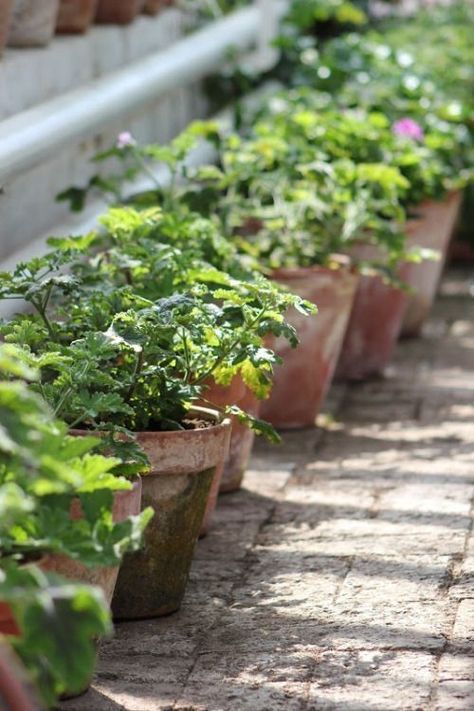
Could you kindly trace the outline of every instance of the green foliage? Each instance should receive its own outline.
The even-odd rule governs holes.
[[[93,452],[101,440],[93,437],[73,437],[68,435],[66,425],[54,419],[44,400],[27,385],[25,379],[38,382],[37,363],[51,367],[55,359],[43,356],[36,357],[12,344],[0,346],[0,600],[10,606],[21,633],[12,643],[37,684],[46,704],[51,706],[61,693],[79,691],[88,683],[96,659],[94,638],[111,632],[109,612],[100,592],[87,586],[75,584],[45,573],[36,565],[24,565],[29,561],[36,561],[46,554],[59,553],[93,566],[118,565],[125,552],[139,549],[144,528],[152,516],[151,510],[115,524],[112,515],[113,492],[129,489],[131,484],[118,474],[123,464],[119,459],[102,456]],[[78,518],[71,515],[73,504],[78,504],[82,515]],[[43,263],[36,262],[37,270],[43,270]]]
[[[53,706],[61,694],[67,693],[72,694],[81,692],[89,683],[94,667],[96,655],[96,638],[111,634],[110,616],[101,592],[89,586],[71,583],[56,575],[44,572],[34,565],[20,567],[13,560],[0,564],[0,599],[10,605],[21,633],[9,640],[24,664],[40,693],[42,700],[48,708]]]
[[[191,403],[199,398],[205,380],[212,376],[219,380],[244,371],[249,385],[260,398],[268,395],[276,355],[263,345],[266,334],[283,335],[296,345],[296,335],[283,316],[293,304],[309,314],[315,308],[245,267],[232,244],[221,236],[214,222],[188,210],[184,203],[171,213],[155,208],[115,207],[102,219],[104,230],[92,243],[55,239],[56,250],[40,262],[21,266],[21,274],[4,275],[3,290],[9,296],[29,298],[32,284],[40,283],[46,264],[48,269],[48,303],[33,301],[38,315],[19,318],[2,327],[6,341],[28,346],[30,363],[41,369],[41,382],[33,386],[71,426],[99,429],[118,427],[134,431],[150,429],[180,429]],[[67,266],[74,292],[65,289],[60,270]]]

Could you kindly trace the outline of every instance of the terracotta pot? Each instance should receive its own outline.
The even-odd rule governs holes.
[[[437,250],[440,255],[439,261],[425,260],[418,264],[409,264],[406,268],[406,281],[416,292],[408,296],[401,332],[402,336],[418,336],[428,316],[432,306],[446,258],[449,245],[460,209],[462,196],[460,192],[451,192],[444,201],[427,201],[421,204],[417,210],[419,217],[408,221],[407,226],[408,242],[410,246],[417,246]]]
[[[62,554],[49,554],[42,559],[40,566],[43,570],[60,574],[69,579],[83,583],[99,586],[103,591],[105,598],[110,607],[120,566],[88,567],[79,561]],[[114,522],[118,523],[133,515],[137,515],[141,512],[142,480],[138,479],[134,482],[132,490],[118,491],[114,492],[114,497],[112,513]],[[83,516],[79,499],[72,501],[71,512],[71,518],[77,520]],[[83,435],[83,431],[72,431]]]
[[[60,0],[59,12],[57,20],[56,29],[56,33],[82,33],[86,31],[93,21],[96,13],[98,0]]]
[[[247,467],[255,436],[253,431],[239,422],[237,417],[231,417],[232,427],[229,450],[226,459],[218,469],[212,484],[208,503],[201,532],[201,536],[206,534],[209,528],[213,513],[216,507],[218,494],[238,490],[241,485],[245,471]],[[220,409],[224,408],[229,405],[237,405],[242,409],[255,416],[259,413],[261,403],[243,381],[240,375],[236,375],[229,386],[221,386],[212,381],[208,384],[208,388],[204,393],[206,401]]]
[[[5,602],[0,602],[0,635],[12,635],[17,636],[20,634],[20,630],[16,622],[11,608],[9,604]]]
[[[23,47],[44,46],[50,42],[54,35],[59,6],[59,0],[14,0],[8,42],[8,46]]]
[[[8,644],[4,643],[0,642],[0,702],[2,711],[37,711],[43,708],[36,696],[30,679],[25,669],[17,658]]]
[[[97,10],[95,20],[98,23],[125,24],[131,23],[144,7],[145,0],[98,0]]]
[[[337,368],[336,377],[347,380],[362,380],[382,373],[389,362],[398,339],[407,302],[407,293],[385,283],[381,277],[364,275],[360,278]],[[351,249],[351,256],[364,260],[381,260],[381,254],[378,248],[368,244],[361,244]],[[406,264],[399,271],[400,278],[404,279],[406,275]]]
[[[310,268],[282,269],[275,272],[274,278],[295,293],[316,304],[320,310],[315,317],[305,316],[294,310],[289,313],[288,320],[296,329],[301,343],[295,350],[283,339],[276,339],[275,350],[283,359],[283,364],[275,369],[274,384],[270,398],[262,403],[261,417],[279,428],[297,428],[313,426],[330,386],[344,336],[359,277],[347,267],[332,269],[317,266]]]
[[[0,55],[1,55],[6,44],[8,35],[11,17],[11,11],[13,3],[13,0],[0,0]]]
[[[174,0],[146,0],[143,10],[144,13],[150,15],[155,15],[159,13],[163,9],[168,6],[172,5]]]
[[[230,420],[220,421],[218,412],[194,407],[191,415],[212,422],[212,426],[196,429],[161,432],[140,432],[135,436],[149,457],[151,470],[143,479],[142,507],[150,506],[155,510],[155,515],[145,531],[145,546],[140,552],[126,555],[120,569],[112,607],[115,619],[134,619],[155,617],[171,613],[179,609],[184,595],[195,546],[202,523],[211,486],[217,466],[223,461],[228,448],[230,433]]]

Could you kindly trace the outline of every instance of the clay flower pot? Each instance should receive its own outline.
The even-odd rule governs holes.
[[[46,45],[50,42],[54,35],[59,6],[59,0],[14,0],[11,23],[8,38],[8,45],[16,47],[25,47],[42,46]]]
[[[195,407],[191,412],[191,416],[209,422],[211,426],[177,431],[141,432],[136,434],[137,440],[149,457],[151,469],[143,478],[142,507],[151,506],[156,513],[146,530],[144,548],[139,552],[126,555],[120,570],[111,609],[116,619],[134,619],[155,617],[171,613],[179,609],[183,598],[196,542],[200,531],[212,482],[218,465],[222,463],[228,448],[230,433],[230,420],[220,420],[218,412]]]
[[[245,471],[247,467],[253,444],[255,435],[249,428],[239,422],[237,417],[231,417],[232,429],[228,454],[222,467],[218,468],[211,490],[202,528],[201,535],[205,534],[209,527],[211,519],[217,503],[218,494],[238,490],[241,485]],[[260,402],[243,381],[240,375],[236,375],[229,386],[218,385],[212,380],[208,385],[208,389],[204,392],[205,400],[220,409],[224,408],[229,405],[237,405],[251,415],[258,416],[260,408]]]
[[[8,35],[11,17],[11,12],[13,0],[0,0],[0,55],[1,55],[6,44]]]
[[[417,246],[437,250],[440,255],[439,261],[425,260],[418,264],[407,264],[405,279],[415,292],[408,296],[401,332],[402,336],[418,336],[430,312],[436,293],[441,274],[445,263],[449,245],[460,209],[462,196],[460,192],[452,192],[443,201],[426,201],[417,208],[418,217],[407,222],[407,233],[410,246]]]
[[[17,636],[20,634],[20,630],[16,622],[11,608],[9,604],[5,602],[0,602],[0,635],[10,635]]]
[[[89,567],[78,561],[61,554],[48,554],[41,561],[40,566],[43,570],[57,573],[73,581],[99,586],[102,590],[107,603],[111,605],[113,595],[120,566]],[[142,486],[142,479],[136,479],[131,490],[123,490],[114,492],[112,513],[114,523],[122,522],[130,516],[139,514],[141,510]],[[71,512],[71,518],[78,520],[82,517],[82,513],[79,500],[72,501]],[[84,431],[78,431],[82,436]]]
[[[144,7],[145,0],[98,0],[97,10],[95,20],[98,23],[123,24],[127,24],[131,23]]]
[[[389,362],[398,339],[407,302],[407,293],[384,282],[380,276],[365,275],[360,278],[337,368],[336,377],[347,380],[363,380],[370,377],[382,374]],[[351,251],[352,256],[367,260],[374,260],[380,258],[380,252],[376,246],[360,244]],[[400,278],[404,279],[406,272],[406,264],[399,271]]]
[[[273,389],[270,398],[262,403],[261,417],[279,428],[298,428],[314,426],[315,422],[330,386],[343,340],[359,277],[344,265],[334,269],[316,266],[307,268],[281,269],[274,273],[274,278],[297,294],[318,306],[318,314],[314,317],[306,317],[292,309],[287,318],[296,329],[301,343],[294,349],[283,339],[276,339],[275,350],[283,358],[283,364],[275,369]]]
[[[96,13],[97,5],[98,0],[60,0],[59,10],[56,27],[56,33],[82,33],[86,31],[93,21]]]

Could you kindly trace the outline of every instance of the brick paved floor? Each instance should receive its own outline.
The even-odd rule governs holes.
[[[387,379],[333,390],[329,416],[323,419],[321,429],[289,434],[278,450],[260,445],[242,491],[222,498],[214,530],[199,546],[182,612],[165,619],[118,625],[115,639],[103,644],[97,681],[88,695],[63,705],[64,711],[278,711],[338,709],[342,711],[439,710],[474,709],[474,539],[471,535],[474,475],[474,299],[469,296],[469,274],[449,273],[424,339],[401,343]]]

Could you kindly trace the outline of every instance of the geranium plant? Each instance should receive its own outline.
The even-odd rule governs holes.
[[[108,425],[135,431],[146,429],[179,429],[187,426],[186,414],[191,404],[205,393],[206,384],[211,377],[226,385],[236,373],[262,398],[270,388],[272,367],[278,360],[273,351],[265,346],[264,339],[268,334],[284,335],[296,346],[297,340],[294,330],[285,322],[284,314],[291,305],[310,314],[315,309],[298,297],[291,295],[256,274],[252,281],[239,279],[219,270],[204,260],[198,248],[183,251],[158,239],[165,221],[160,210],[138,211],[130,208],[114,209],[104,221],[107,233],[98,238],[97,250],[86,256],[91,245],[88,239],[56,241],[57,250],[42,259],[18,266],[14,273],[3,275],[1,290],[2,297],[25,298],[36,308],[36,316],[21,316],[3,328],[6,339],[29,347],[44,375],[37,388],[70,425],[102,429]],[[249,422],[251,426],[274,437],[273,429],[233,407],[230,412]],[[71,274],[60,274],[68,259]]]
[[[42,557],[51,553],[61,553],[89,565],[117,565],[125,552],[139,549],[142,532],[151,516],[150,510],[117,524],[112,521],[112,493],[131,487],[127,480],[118,475],[121,461],[92,453],[100,440],[90,437],[78,438],[68,437],[66,426],[53,418],[44,400],[27,386],[26,380],[35,380],[38,374],[29,364],[31,356],[12,345],[3,345],[0,352],[0,600],[10,605],[18,632],[10,640],[39,687],[44,701],[50,706],[60,693],[81,691],[89,680],[95,659],[94,637],[109,633],[111,628],[109,614],[101,593],[97,589],[67,581],[40,568]],[[73,500],[79,500],[83,515],[79,520],[70,517]]]

